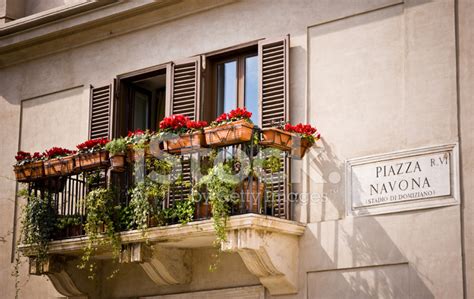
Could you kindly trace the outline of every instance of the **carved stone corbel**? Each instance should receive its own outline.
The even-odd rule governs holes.
[[[44,260],[40,261],[35,257],[29,257],[29,275],[45,275],[49,278],[53,285],[56,290],[61,294],[68,297],[73,297],[86,296],[85,292],[79,290],[66,270],[66,258],[62,256],[57,256],[53,255],[48,257]]]
[[[227,242],[222,244],[222,250],[239,253],[248,270],[253,274],[259,277],[260,281],[269,291],[273,295],[292,294],[297,292],[297,271],[298,263],[297,258],[299,253],[298,236],[274,232],[268,232],[247,228],[239,229],[230,229],[227,234]]]
[[[190,262],[190,255],[189,251],[185,249],[160,247],[156,245],[152,246],[141,243],[132,243],[124,246],[121,258],[121,262],[130,262],[139,263],[140,265],[152,281],[161,286],[183,284],[189,283],[191,279]]]

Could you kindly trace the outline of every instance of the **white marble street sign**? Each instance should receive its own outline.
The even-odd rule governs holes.
[[[457,189],[458,191],[457,174],[458,169],[457,144],[450,145],[426,148],[348,160],[347,164],[346,201],[349,215],[377,214],[458,203]]]

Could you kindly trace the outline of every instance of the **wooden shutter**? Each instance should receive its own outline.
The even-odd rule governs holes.
[[[201,71],[201,56],[196,56],[183,61],[175,62],[171,63],[170,98],[171,96],[169,114],[181,114],[187,116],[194,121],[200,119],[200,93]],[[168,197],[168,205],[172,206],[175,201],[186,199],[191,190],[189,188],[177,185],[171,185]],[[187,155],[181,159],[183,181],[188,182],[192,182],[192,175],[190,169],[190,157]]]
[[[289,35],[283,38],[260,40],[258,45],[259,65],[259,92],[261,117],[260,124],[261,128],[268,128],[288,121],[289,115],[288,98],[289,100]],[[290,218],[289,187],[290,168],[288,159],[282,152],[283,169],[279,172],[273,174],[269,174],[266,179],[271,182],[269,189],[276,194],[283,195],[273,208],[272,215],[283,218]]]
[[[260,108],[262,114],[260,126],[264,128],[270,127],[279,122],[288,121],[288,106],[289,62],[289,36],[278,39],[260,41],[258,45],[259,63],[260,76],[259,77],[260,82],[259,86]]]
[[[96,87],[91,86],[89,128],[89,138],[92,139],[105,137],[106,138],[110,138],[111,134],[112,107],[113,89],[113,84],[109,84],[104,86]]]
[[[171,101],[170,114],[182,114],[194,120],[199,119],[200,105],[200,91],[201,69],[201,61],[200,56],[196,56],[184,61],[173,63],[171,70]]]

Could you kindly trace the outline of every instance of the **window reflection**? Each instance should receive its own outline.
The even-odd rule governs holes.
[[[258,91],[258,56],[245,57],[245,85],[244,96],[245,106],[248,111],[252,112],[252,119],[253,123],[258,125],[260,120],[259,106]]]
[[[237,107],[237,61],[232,61],[227,62],[218,64],[217,68],[218,100],[218,114],[221,114],[225,112],[228,112]]]

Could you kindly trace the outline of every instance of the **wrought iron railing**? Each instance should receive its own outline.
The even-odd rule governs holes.
[[[166,209],[172,207],[179,201],[186,200],[191,192],[195,192],[195,210],[193,221],[208,219],[211,217],[211,209],[205,188],[197,191],[193,187],[205,174],[205,170],[218,162],[227,163],[232,162],[233,170],[241,182],[235,191],[237,204],[230,206],[230,215],[253,213],[266,215],[280,218],[291,219],[291,206],[287,181],[287,174],[285,170],[289,161],[287,154],[281,152],[278,158],[281,163],[281,168],[276,171],[268,171],[257,162],[267,158],[262,153],[266,150],[256,142],[249,142],[215,149],[204,149],[174,156],[182,168],[181,181],[188,181],[190,185],[171,183],[166,196],[161,202],[160,209]],[[116,204],[127,206],[130,202],[130,190],[137,182],[137,168],[147,169],[142,163],[148,159],[157,159],[161,158],[152,156],[139,159],[133,163],[128,162],[124,172],[115,173],[104,167],[58,178],[48,178],[28,184],[29,191],[39,196],[47,191],[50,195],[50,204],[58,217],[73,216],[80,217],[81,223],[85,223],[87,212],[85,201],[88,192],[99,187],[111,187],[116,193]],[[168,224],[175,224],[178,220],[170,220]],[[65,238],[68,236],[61,235],[57,238]],[[145,170],[144,175],[151,175]],[[248,168],[244,172],[243,168]]]

